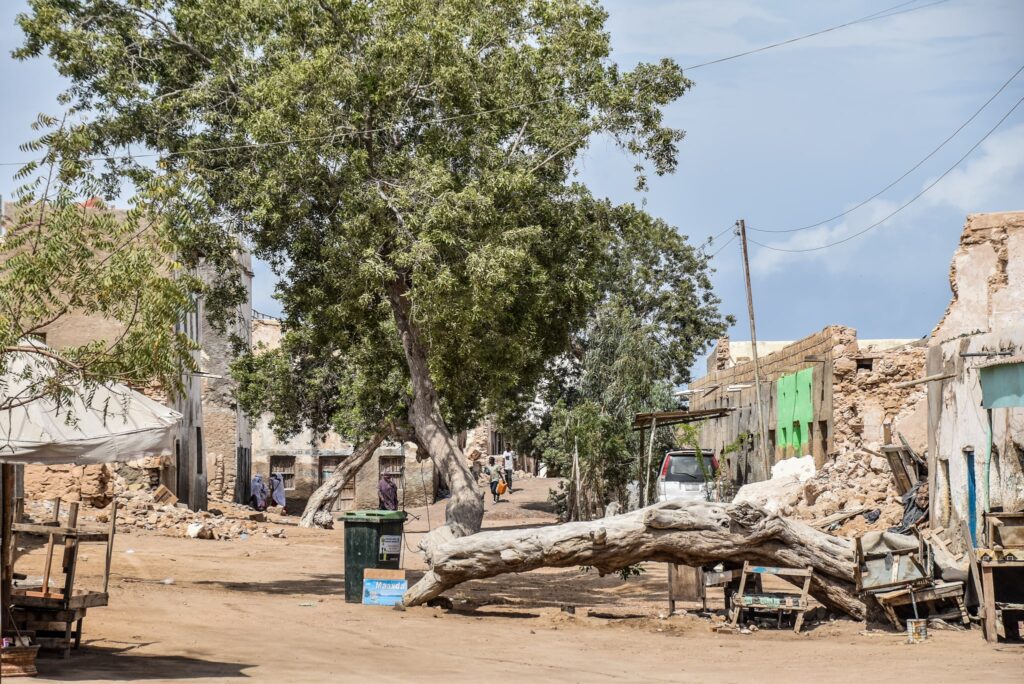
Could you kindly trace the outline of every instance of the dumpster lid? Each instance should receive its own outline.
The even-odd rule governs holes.
[[[377,510],[356,510],[345,512],[343,516],[345,521],[364,522],[378,522],[405,521],[408,515],[403,511]]]

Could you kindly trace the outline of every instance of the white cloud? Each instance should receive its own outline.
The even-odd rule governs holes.
[[[998,131],[983,143],[973,159],[969,159],[960,167],[950,173],[921,199],[931,205],[945,205],[966,213],[981,211],[1016,210],[1024,209],[1024,122],[1002,131]],[[1019,119],[1024,112],[1024,105],[1013,114]]]
[[[891,239],[892,231],[907,229],[938,208],[951,215],[963,216],[975,212],[1024,209],[1021,190],[1024,186],[1024,122],[994,134],[961,166],[951,172],[917,201],[862,236],[851,237],[887,217],[935,180],[934,175],[919,185],[914,193],[906,192],[897,200],[877,199],[852,212],[839,222],[793,233],[776,234],[751,231],[750,238],[780,249],[804,249],[833,244],[845,238],[852,237],[848,242],[824,249],[807,252],[781,252],[755,246],[751,269],[761,275],[769,275],[789,266],[813,264],[835,273],[854,268],[850,255],[871,245],[877,250],[880,242]]]

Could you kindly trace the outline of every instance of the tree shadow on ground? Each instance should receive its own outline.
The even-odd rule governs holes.
[[[150,655],[134,652],[136,647],[115,648],[86,645],[73,653],[70,659],[40,657],[37,661],[39,676],[54,681],[79,681],[94,680],[127,681],[206,679],[220,680],[249,677],[243,671],[255,665],[249,664],[224,662],[184,656]]]
[[[274,580],[270,581],[236,581],[200,580],[193,583],[197,586],[211,586],[233,591],[248,593],[259,593],[277,595],[333,595],[344,594],[344,576],[340,572],[336,574],[326,574],[308,575],[303,578]]]

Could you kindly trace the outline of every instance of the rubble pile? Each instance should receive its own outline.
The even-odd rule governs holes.
[[[232,540],[260,534],[267,537],[286,537],[278,516],[280,508],[259,512],[232,502],[210,500],[208,511],[192,511],[182,505],[168,505],[157,502],[149,489],[130,489],[118,495],[117,530],[119,534],[148,531],[166,536],[218,540]],[[26,512],[30,518],[40,521],[52,518],[53,505],[51,501],[26,501]],[[98,509],[83,509],[80,513],[80,520],[101,526],[109,523],[111,505]]]
[[[839,454],[828,462],[780,507],[783,515],[805,520],[818,520],[844,510],[867,508],[869,515],[858,515],[837,530],[837,534],[874,530],[884,530],[899,523],[903,516],[904,507],[894,483],[887,459],[865,452],[848,452]],[[877,510],[879,514],[877,518],[870,514]]]
[[[274,514],[274,508],[264,513],[231,502],[210,500],[208,511],[195,512],[181,505],[163,505],[155,501],[151,492],[144,489],[126,492],[119,497],[120,505],[118,512],[118,531],[144,530],[157,532],[169,536],[205,539],[235,539],[245,535],[263,534],[272,537],[285,537],[284,528],[267,526]],[[97,521],[104,522],[109,520],[109,508],[97,516]]]

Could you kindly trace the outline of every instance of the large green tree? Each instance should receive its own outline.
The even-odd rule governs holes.
[[[682,95],[689,83],[669,59],[624,70],[611,61],[605,11],[588,0],[372,0],[254,0],[231,4],[215,0],[30,0],[30,11],[18,19],[26,37],[18,58],[48,54],[71,84],[65,98],[85,120],[77,129],[81,158],[147,148],[162,155],[156,167],[124,156],[106,163],[109,177],[200,191],[210,223],[247,232],[260,256],[272,261],[284,279],[279,292],[290,327],[308,329],[344,354],[391,322],[401,342],[409,386],[408,417],[418,440],[442,468],[452,488],[447,524],[456,535],[479,529],[483,503],[444,416],[472,417],[486,399],[533,385],[602,293],[599,283],[611,244],[650,223],[640,211],[623,211],[595,198],[573,178],[575,160],[594,135],[603,135],[637,158],[638,184],[647,172],[672,172],[682,133],[662,124],[662,107]]]

